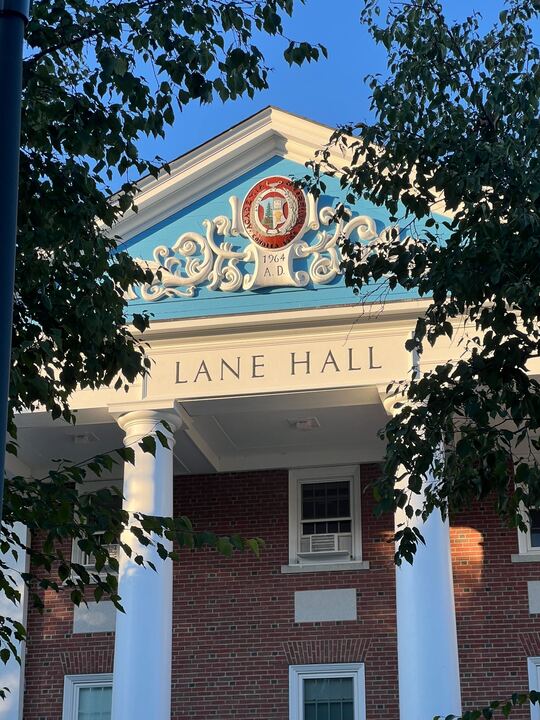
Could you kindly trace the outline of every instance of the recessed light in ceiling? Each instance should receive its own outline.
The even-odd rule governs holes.
[[[309,417],[311,418],[293,419],[289,419],[288,422],[291,427],[301,431],[308,431],[320,428],[320,423],[316,417]]]

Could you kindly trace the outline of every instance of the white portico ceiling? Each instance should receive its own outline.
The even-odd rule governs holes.
[[[48,472],[56,467],[59,460],[74,464],[83,462],[98,454],[109,453],[123,445],[124,433],[111,417],[96,415],[92,422],[83,419],[74,427],[60,421],[51,422],[45,413],[33,413],[32,415],[20,416],[17,422],[18,428],[19,460],[22,464],[20,468],[14,467],[12,474],[28,474],[35,478],[47,477]],[[174,460],[174,474],[182,474],[212,472],[213,468],[184,431],[178,431],[175,437]],[[121,462],[111,472],[110,477],[117,478],[122,477],[123,467]]]
[[[377,437],[377,430],[385,424],[386,416],[375,388],[351,388],[320,392],[287,393],[259,396],[226,398],[179,403],[185,426],[175,434],[174,471],[176,475],[223,471],[234,471],[380,461],[384,452],[384,445]],[[19,460],[33,478],[45,477],[59,459],[75,463],[81,462],[96,454],[109,452],[123,444],[123,433],[107,412],[93,411],[82,414],[75,428],[59,421],[52,422],[45,413],[34,413],[18,417]],[[301,421],[314,419],[313,428],[305,430]],[[120,464],[110,477],[121,477],[122,469]]]
[[[377,462],[383,459],[384,445],[376,433],[386,423],[387,417],[375,388],[350,388],[333,390],[231,398],[214,401],[194,401],[182,403],[184,418],[190,436],[218,471],[224,471],[339,464],[346,463]]]

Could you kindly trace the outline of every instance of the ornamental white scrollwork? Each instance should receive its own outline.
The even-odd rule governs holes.
[[[242,221],[240,200],[235,195],[229,198],[231,212],[230,217],[223,215],[203,221],[204,234],[193,231],[184,232],[172,246],[160,245],[153,250],[153,260],[136,259],[140,265],[154,272],[154,280],[150,283],[134,286],[128,291],[128,299],[141,299],[145,301],[156,301],[167,298],[184,297],[193,298],[198,288],[205,287],[210,291],[232,292],[278,286],[305,287],[310,281],[315,285],[325,285],[333,281],[341,272],[340,241],[350,238],[354,233],[369,252],[369,243],[383,236],[378,232],[374,219],[366,215],[337,218],[335,208],[327,206],[317,210],[317,200],[310,195],[307,199],[307,218],[301,233],[295,241],[282,250],[267,250],[255,244],[246,232]],[[303,260],[306,269],[295,270],[294,263]],[[304,238],[309,231],[316,231],[311,241]],[[248,241],[241,247],[241,238]],[[238,238],[238,243],[227,238]]]

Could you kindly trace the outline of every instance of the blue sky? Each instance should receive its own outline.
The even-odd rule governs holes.
[[[169,161],[270,104],[332,126],[345,122],[369,119],[369,92],[363,79],[367,74],[385,71],[385,53],[376,46],[358,20],[363,0],[307,0],[305,5],[299,5],[293,19],[287,23],[286,32],[290,38],[324,43],[329,52],[329,60],[290,69],[282,59],[283,43],[275,39],[264,42],[265,56],[273,70],[270,79],[270,89],[255,96],[253,100],[247,98],[224,104],[219,101],[204,106],[194,103],[178,115],[174,128],[169,130],[165,140],[143,140],[139,146],[145,157],[157,155]],[[454,20],[463,17],[475,10],[479,11],[487,22],[493,22],[504,5],[503,0],[442,0],[446,15]]]

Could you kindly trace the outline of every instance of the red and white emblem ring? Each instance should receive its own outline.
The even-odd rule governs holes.
[[[302,190],[294,185],[290,179],[278,176],[262,179],[250,189],[245,198],[242,207],[242,219],[245,230],[251,239],[263,248],[272,249],[281,249],[288,245],[296,239],[302,231],[305,225],[307,213],[307,208],[305,196]]]

